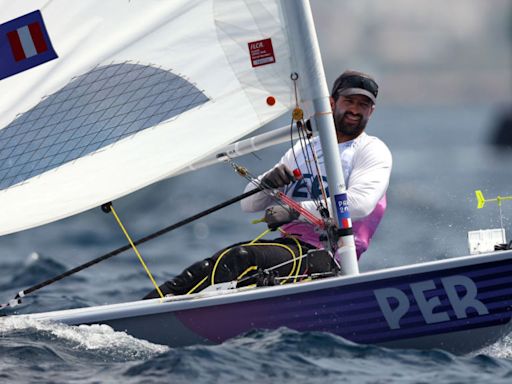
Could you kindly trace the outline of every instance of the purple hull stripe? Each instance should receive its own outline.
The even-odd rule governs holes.
[[[356,342],[377,343],[506,324],[510,322],[512,303],[512,260],[501,261],[417,274],[361,283],[278,297],[186,310],[176,313],[176,317],[191,331],[213,342],[220,342],[255,328],[274,329],[282,326],[301,331],[326,331]],[[475,299],[484,305],[488,313],[479,314],[477,310],[470,306],[466,309],[464,318],[458,318],[443,287],[442,278],[452,276],[463,276],[471,279],[479,291]],[[376,299],[374,291],[384,288],[395,288],[400,289],[409,302],[407,312],[399,319],[399,329],[391,329]],[[450,320],[428,324],[410,287],[411,283],[430,281],[435,285],[435,289],[423,291],[425,301],[436,297],[440,301],[432,310],[433,314],[446,313]],[[459,298],[463,298],[467,293],[465,287],[456,284],[454,288]],[[394,304],[392,299],[390,303],[392,309]]]

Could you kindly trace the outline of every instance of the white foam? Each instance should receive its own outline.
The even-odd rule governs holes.
[[[110,326],[102,324],[72,326],[53,322],[36,320],[28,317],[7,317],[0,320],[0,332],[3,334],[16,331],[33,329],[39,332],[47,333],[54,336],[60,340],[66,341],[71,343],[73,348],[100,352],[104,355],[110,355],[117,358],[145,358],[168,351],[169,347],[162,345],[151,343],[145,340],[138,339],[124,332],[114,331]]]
[[[41,257],[38,252],[33,251],[35,252],[31,252],[24,262],[25,266],[29,266],[37,262],[38,262]]]
[[[512,335],[507,335],[502,339],[494,344],[479,351],[479,354],[483,354],[488,355],[492,357],[503,359],[508,359],[512,358]]]

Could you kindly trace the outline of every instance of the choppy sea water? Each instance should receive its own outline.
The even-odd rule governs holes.
[[[476,382],[509,383],[512,379],[512,340],[510,336],[487,348],[467,356],[455,356],[443,351],[390,350],[374,346],[358,345],[327,333],[300,333],[287,329],[268,331],[257,330],[215,346],[173,348],[149,343],[100,325],[78,327],[5,318],[0,320],[0,382],[106,383],[215,382],[276,382],[319,383],[324,381],[355,383],[459,383]],[[480,189],[489,197],[512,194],[509,165],[512,153],[498,153],[488,145],[494,108],[481,107],[391,108],[377,110],[367,131],[382,138],[391,149],[394,157],[394,169],[388,196],[388,211],[369,250],[361,261],[361,270],[371,270],[467,254],[467,230],[499,227],[499,217],[496,205],[477,211],[474,189]],[[16,292],[96,257],[125,243],[112,217],[96,209],[58,223],[0,238],[0,303],[10,299]],[[225,164],[163,182],[114,203],[118,213],[135,239],[241,193],[245,182]],[[26,298],[18,314],[126,301],[142,297],[152,287],[135,256],[128,252],[45,288]],[[264,230],[263,226],[249,223],[260,215],[242,214],[237,206],[233,206],[140,247],[141,252],[158,281],[167,279],[191,262],[209,255],[217,249],[239,240],[251,239]],[[283,145],[252,156],[238,160],[256,174],[268,169],[289,146]],[[510,229],[512,203],[503,207],[505,229]]]

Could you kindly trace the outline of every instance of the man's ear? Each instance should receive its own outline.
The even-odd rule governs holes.
[[[329,98],[330,100],[331,110],[334,111],[335,102],[333,98],[332,97],[331,95]]]
[[[370,117],[373,113],[375,109],[375,104],[373,104],[370,111],[369,115]]]

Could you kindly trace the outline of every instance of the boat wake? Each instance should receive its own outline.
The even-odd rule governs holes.
[[[168,347],[135,338],[123,332],[119,332],[106,325],[86,325],[72,326],[26,318],[8,318],[0,319],[0,332],[4,339],[8,338],[19,339],[20,335],[26,340],[27,338],[52,344],[52,350],[71,350],[89,354],[92,360],[97,359],[115,361],[125,361],[147,359],[167,351]]]
[[[512,359],[512,335],[508,335],[496,343],[479,351],[479,354],[483,354],[497,358],[504,359]]]

